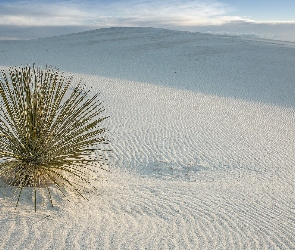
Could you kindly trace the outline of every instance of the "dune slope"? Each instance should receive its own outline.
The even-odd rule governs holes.
[[[267,91],[270,82],[275,85],[275,80],[266,76],[274,69],[268,66],[268,59],[260,56],[261,48],[274,51],[273,61],[280,59],[283,63],[276,62],[277,72],[285,73],[290,69],[284,52],[295,53],[295,49],[279,45],[232,38],[163,30],[143,29],[137,34],[135,29],[111,29],[67,36],[6,44],[1,49],[36,46],[26,53],[34,55],[32,60],[37,59],[36,55],[48,56],[45,47],[50,45],[60,52],[49,62],[71,72],[78,78],[82,77],[85,83],[95,91],[100,93],[110,119],[103,124],[109,129],[108,136],[111,141],[110,172],[103,172],[97,182],[99,190],[88,194],[90,200],[86,201],[75,198],[70,203],[55,192],[53,196],[56,207],[51,208],[44,191],[39,194],[38,212],[34,214],[29,189],[25,192],[19,208],[14,209],[15,199],[10,188],[0,187],[0,249],[295,249],[295,205],[294,168],[295,112],[291,96],[294,86],[291,71],[285,77],[284,85],[273,86]],[[198,53],[206,44],[213,47],[211,62],[219,59],[221,52],[231,58],[241,58],[248,53],[241,44],[245,46],[263,62],[256,65],[257,71],[265,73],[265,79],[259,79],[261,92],[255,89],[258,100],[253,97],[253,89],[248,80],[240,81],[239,70],[227,71],[228,79],[236,79],[235,85],[231,84],[243,97],[228,91],[228,87],[209,65],[205,66],[207,71],[193,71],[191,67],[194,52],[205,62],[208,55]],[[119,45],[125,38],[125,45],[140,50],[127,53],[131,65],[144,55],[161,68],[148,78],[143,66],[137,65],[135,78],[125,65],[122,76],[115,69],[121,54]],[[168,75],[163,68],[174,67],[173,60],[181,53],[171,47],[186,48],[184,40],[191,40],[193,35],[197,40],[189,42],[199,49],[190,48],[185,59],[178,61],[182,68],[190,69],[188,78],[181,77],[187,85],[178,84],[168,77],[166,84],[162,81]],[[110,47],[108,60],[113,76],[94,71],[88,72],[83,60],[83,56],[90,58],[88,64],[90,69],[96,64],[92,44],[96,44],[95,49]],[[190,78],[200,81],[200,75],[213,74],[212,85],[217,86],[217,80],[221,79],[216,93],[201,90],[201,85],[190,83]],[[157,41],[164,38],[160,54],[148,52],[142,56],[142,48],[147,46],[146,41]],[[67,43],[85,49],[83,53],[61,54]],[[244,58],[236,67],[246,74],[253,74],[251,62],[247,66]],[[237,50],[222,52],[220,44],[229,40]],[[166,58],[170,55],[172,59],[162,67],[161,57]],[[170,47],[166,49],[167,34],[173,37]],[[7,67],[12,63],[1,58],[0,64]],[[231,61],[226,59],[223,68],[231,68]],[[81,56],[81,71],[78,70],[77,55]],[[292,91],[276,92],[285,85]],[[26,57],[20,59],[14,56],[15,64],[20,64]],[[72,59],[75,70],[65,61]],[[264,98],[274,96],[273,104]],[[209,75],[202,79],[209,81]],[[118,59],[113,50],[119,53]],[[198,45],[198,39],[204,42]]]

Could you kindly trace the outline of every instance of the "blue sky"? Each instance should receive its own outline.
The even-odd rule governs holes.
[[[17,0],[0,0],[0,39],[24,39],[63,34],[99,28],[106,27],[123,26],[152,27],[226,34],[256,36],[268,38],[295,41],[295,0],[96,0],[87,0],[79,1],[73,0],[55,1],[43,0],[39,1]]]

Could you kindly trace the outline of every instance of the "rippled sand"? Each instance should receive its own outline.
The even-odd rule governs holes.
[[[295,88],[294,80],[283,83],[291,89],[282,96],[281,85],[268,87],[267,75],[272,69],[258,62],[269,59],[260,57],[259,47],[276,50],[275,55],[280,55],[279,51],[289,50],[294,53],[295,49],[278,45],[251,41],[252,45],[248,49],[257,49],[257,72],[248,67],[246,73],[254,75],[263,72],[266,80],[259,85],[265,87],[261,93],[262,99],[258,102],[259,93],[254,93],[247,79],[235,82],[238,90],[242,84],[243,91],[222,92],[198,91],[199,85],[178,86],[174,83],[169,86],[143,79],[139,81],[126,77],[118,78],[114,68],[114,75],[106,77],[87,72],[71,72],[78,78],[82,77],[93,90],[100,93],[109,118],[104,124],[109,130],[108,134],[113,152],[110,156],[109,165],[110,173],[104,171],[97,182],[98,191],[88,194],[89,202],[73,197],[71,202],[54,192],[53,196],[55,206],[51,209],[46,192],[39,192],[37,213],[34,212],[29,189],[25,192],[18,208],[14,209],[16,199],[9,188],[0,187],[0,249],[7,249],[215,249],[295,249],[295,173],[294,169],[295,155],[295,111],[291,96]],[[115,64],[117,59],[111,52],[110,40],[118,39],[119,47],[120,37],[113,29],[104,41],[98,40],[95,48],[110,46],[110,54]],[[45,53],[46,41],[55,41],[56,50],[61,39],[66,40],[67,36],[30,41],[34,45],[44,42],[44,48],[35,47],[39,54]],[[213,43],[216,61],[223,47],[217,44],[226,37],[206,36],[207,44]],[[131,38],[137,31],[127,29],[125,34],[136,49],[144,44],[144,34],[140,42]],[[166,29],[160,38],[161,30],[147,30],[150,38],[153,34],[155,39],[165,39]],[[67,41],[90,41],[90,33],[76,34],[77,39]],[[247,52],[242,47],[227,56],[237,58]],[[286,72],[285,64],[277,60],[278,72]],[[229,79],[239,78],[239,71],[230,71]],[[200,71],[192,71],[188,77],[198,79]],[[177,32],[185,41],[191,36],[185,32]],[[155,52],[153,61],[160,66],[162,62]],[[214,69],[207,65],[204,70],[214,76]],[[179,60],[180,67],[184,68],[183,63],[191,64],[190,60]],[[126,52],[132,65],[132,56],[139,52]],[[161,53],[173,53],[173,48],[169,47]],[[95,33],[98,39],[102,39],[102,30]],[[191,49],[187,57],[200,51]],[[237,37],[231,43],[242,43]],[[2,56],[1,65],[7,66]],[[90,44],[84,51],[91,51]],[[144,78],[146,73],[139,66]],[[266,101],[273,96],[274,102]],[[177,64],[170,64],[166,64],[177,68]],[[162,76],[154,74],[156,80]],[[212,81],[219,80],[213,77]]]

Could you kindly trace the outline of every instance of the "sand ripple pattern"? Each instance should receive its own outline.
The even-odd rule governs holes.
[[[50,209],[48,204],[41,204],[38,213],[30,212],[30,202],[23,202],[21,209],[14,210],[13,205],[1,188],[0,229],[0,249],[43,249],[218,249],[295,249],[295,207],[294,166],[295,158],[294,149],[295,109],[274,106],[206,95],[145,84],[90,76],[82,77],[99,89],[105,99],[106,110],[111,117],[106,124],[114,153],[110,159],[111,173],[105,175],[100,184],[99,193],[93,193],[89,202],[68,202],[54,195],[57,207]]]
[[[1,249],[8,249],[13,245],[17,249],[295,249],[294,237],[295,223],[294,207],[290,207],[289,198],[285,193],[287,186],[281,187],[281,191],[270,196],[264,187],[258,186],[261,181],[261,176],[251,176],[247,173],[236,172],[226,173],[235,181],[229,182],[222,180],[224,173],[214,173],[215,178],[221,180],[212,182],[204,178],[194,182],[185,183],[181,181],[164,181],[156,179],[140,177],[121,172],[113,173],[102,186],[103,192],[87,203],[66,203],[61,207],[50,210],[41,209],[37,214],[20,212],[11,213],[2,208],[1,217],[1,237],[0,245]],[[271,178],[267,178],[263,180],[264,185],[273,185]]]

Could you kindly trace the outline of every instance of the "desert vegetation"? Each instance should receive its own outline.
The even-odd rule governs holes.
[[[86,187],[95,188],[91,181],[98,169],[102,168],[106,162],[105,155],[102,151],[106,150],[103,144],[108,144],[108,140],[104,136],[106,129],[101,127],[101,122],[108,118],[102,115],[104,109],[98,98],[98,94],[86,89],[81,80],[76,83],[72,76],[67,75],[52,67],[41,68],[34,66],[27,65],[18,67],[11,67],[7,70],[1,70],[0,77],[0,172],[0,176],[8,186],[16,187],[17,193],[16,207],[18,206],[23,189],[28,187],[32,188],[32,198],[36,212],[36,193],[39,188],[46,189],[52,206],[53,206],[52,196],[50,191],[53,187],[58,189],[62,194],[66,195],[73,192],[85,198],[82,188]]]

